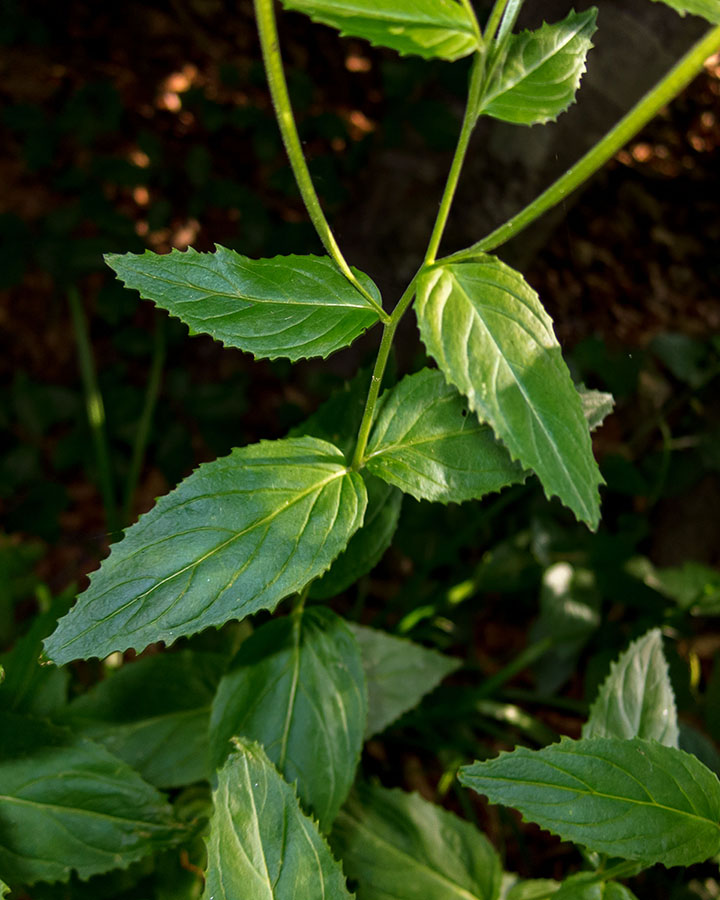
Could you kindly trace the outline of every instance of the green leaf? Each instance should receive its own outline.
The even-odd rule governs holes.
[[[299,900],[321,897],[325,900],[351,900],[340,866],[334,859],[314,823],[301,812],[293,788],[282,779],[258,744],[236,738],[236,749],[218,775],[218,786],[214,793],[214,811],[210,824],[205,900],[220,898],[226,900]]]
[[[636,900],[635,895],[621,884],[612,881],[606,882],[598,881],[598,873],[580,873],[565,880],[556,892],[552,894],[553,900]]]
[[[493,802],[515,807],[525,818],[560,836],[597,852],[638,861],[647,866],[660,862],[669,867],[704,861],[720,851],[720,784],[716,776],[696,759],[683,751],[637,738],[626,740],[595,738],[576,741],[567,739],[535,752],[522,747],[486,762],[478,762],[460,769],[460,781]]]
[[[349,380],[326,401],[310,416],[289,432],[290,437],[311,436],[328,442],[339,448],[348,460],[352,456],[364,411],[371,378],[371,369],[359,370],[356,376]]]
[[[593,431],[601,425],[606,417],[612,413],[614,406],[614,399],[612,394],[586,388],[584,384],[579,384],[577,388],[580,398],[584,414],[590,430]]]
[[[569,679],[576,669],[581,651],[600,624],[602,599],[596,587],[594,575],[591,571],[574,567],[565,561],[551,566],[544,572],[540,592],[540,615],[530,630],[530,637],[533,643],[550,637],[553,642],[549,651],[536,662],[534,667],[538,690],[544,694],[553,694]]]
[[[572,12],[561,22],[544,25],[536,31],[527,31],[511,36],[488,87],[480,101],[478,112],[512,123],[530,125],[554,120],[573,103],[585,66],[587,55],[592,46],[591,39],[596,29],[597,8],[593,8],[581,13]]]
[[[48,655],[58,664],[78,657],[103,656],[132,646],[138,651],[154,641],[174,642],[178,637],[245,617],[261,609],[273,610],[279,601],[301,589],[325,571],[363,521],[367,492],[360,474],[348,470],[340,450],[325,442],[309,437],[262,442],[233,451],[229,456],[201,466],[129,529],[123,541],[115,545],[85,592],[45,644]]]
[[[404,713],[413,708],[448,675],[460,666],[460,661],[414,643],[388,634],[382,631],[351,623],[350,627],[360,646],[368,693],[368,710],[365,740],[381,732]]]
[[[563,883],[549,879],[531,879],[529,880],[515,881],[504,896],[503,894],[502,900],[545,900],[550,897],[554,897]]]
[[[291,256],[254,260],[218,246],[215,253],[200,253],[192,249],[160,255],[147,250],[144,254],[106,255],[105,260],[128,288],[132,288],[188,325],[191,334],[206,333],[227,346],[241,349],[261,358],[285,357],[293,361],[316,356],[324,357],[348,345],[378,320],[378,315],[329,258],[313,256]],[[354,271],[361,283],[380,304],[380,295],[372,280],[362,273]]]
[[[185,651],[178,653],[168,653],[146,657],[125,665],[71,703],[62,720],[87,737],[101,743],[139,772],[146,781],[163,788],[184,786],[209,777],[208,752],[208,731],[211,705],[226,662],[223,655]]]
[[[502,874],[500,861],[491,844],[474,826],[415,794],[359,783],[338,816],[331,835],[331,845],[342,861],[346,874],[357,882],[357,900],[496,900],[499,894]]]
[[[480,424],[476,416],[468,411],[467,402],[438,370],[425,369],[418,373],[408,376],[381,398],[382,406],[370,437],[365,457],[367,470],[416,498],[448,503],[476,499],[523,480],[527,474],[518,463],[513,462],[504,446],[497,441],[491,427]]]
[[[435,266],[419,278],[416,307],[421,336],[430,354],[435,357],[446,378],[464,394],[481,421],[487,421],[515,458],[538,474],[548,497],[556,495],[581,519],[595,529],[599,520],[598,485],[603,482],[593,456],[589,431],[580,399],[564,362],[548,316],[536,294],[520,274],[496,258],[483,254],[474,262]]]
[[[661,0],[683,16],[688,13],[703,17],[708,21],[712,23],[720,23],[720,0]]]
[[[300,801],[317,818],[321,830],[327,831],[352,785],[362,745],[367,713],[367,698],[359,646],[344,621],[326,608],[311,608],[301,614],[274,620],[261,627],[242,645],[232,666],[221,682],[213,705],[210,730],[211,757],[215,767],[221,766],[230,750],[230,740],[235,736],[258,740],[286,780],[296,784]]]
[[[643,557],[638,557],[627,563],[630,574],[642,579],[647,586],[677,603],[680,608],[687,611],[692,615],[707,616],[720,614],[720,573],[717,569],[689,560],[679,567],[655,568],[649,560]]]
[[[126,868],[129,864],[179,836],[178,826],[172,822],[171,811],[160,794],[124,763],[101,746],[46,723],[3,711],[0,716],[0,870],[10,883],[31,884],[37,881],[67,881],[73,868],[83,878],[117,868]]]
[[[611,666],[610,672],[600,689],[583,730],[583,738],[603,737],[625,739],[636,737],[657,741],[669,747],[678,747],[678,727],[675,700],[662,647],[662,634],[656,627],[631,644],[627,649]]]
[[[335,597],[353,584],[362,576],[371,571],[383,556],[390,545],[398,524],[403,496],[400,491],[378,478],[363,472],[368,498],[367,509],[363,526],[354,534],[343,553],[336,559],[327,573],[311,584],[310,593],[311,598],[324,599]]]
[[[338,29],[342,36],[357,37],[370,41],[373,45],[391,48],[402,54],[415,54],[427,59],[436,58],[454,61],[479,49],[472,19],[465,7],[454,0],[374,0],[370,3],[359,0],[282,0],[286,9],[305,13],[315,21]]]

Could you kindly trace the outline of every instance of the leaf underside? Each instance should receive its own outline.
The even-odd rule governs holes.
[[[659,629],[653,629],[631,644],[612,666],[591,709],[588,721],[583,728],[583,738],[602,737],[625,739],[636,737],[657,741],[669,747],[677,747],[679,735],[674,695],[662,646],[662,637]]]
[[[218,785],[213,795],[214,805],[207,842],[208,862],[204,900],[221,897],[225,900],[301,900],[318,897],[324,900],[351,900],[341,869],[312,821],[301,812],[294,790],[280,776],[258,743],[237,739],[236,748],[218,775]]]
[[[0,714],[0,872],[10,883],[32,884],[38,881],[67,881],[73,869],[84,879],[113,869],[124,868],[178,836],[178,827],[172,820],[172,813],[161,794],[118,758],[100,746],[47,723],[10,713]]]
[[[658,863],[687,866],[707,859],[720,851],[720,785],[716,776],[694,757],[677,749],[637,738],[626,740],[595,738],[576,741],[566,739],[535,752],[522,747],[486,762],[478,762],[460,769],[461,782],[494,802],[517,808],[524,818],[562,837],[600,853],[636,860],[647,866]]]
[[[666,4],[682,15],[689,13],[702,17],[712,23],[720,23],[720,0],[661,0]]]
[[[368,691],[368,712],[365,740],[381,732],[403,714],[413,708],[449,674],[459,667],[460,661],[403,638],[399,638],[383,631],[352,623],[348,625],[359,643]]]
[[[504,446],[498,442],[491,428],[480,423],[475,415],[468,411],[466,399],[436,370],[425,369],[404,379],[381,398],[382,407],[372,431],[366,453],[366,465],[369,471],[418,499],[457,503],[482,497],[526,478],[527,474],[519,463],[513,462]]]
[[[129,529],[91,579],[90,586],[45,644],[47,655],[58,664],[77,658],[100,657],[132,647],[139,651],[153,641],[174,642],[178,637],[243,618],[261,609],[271,610],[284,598],[302,589],[309,581],[323,573],[362,523],[366,502],[366,490],[360,474],[348,470],[341,452],[329,443],[306,437],[263,442],[234,450],[229,456],[201,466]]]
[[[591,38],[596,29],[597,9],[593,8],[581,13],[572,12],[561,22],[544,25],[536,31],[527,31],[511,36],[497,71],[480,102],[478,112],[515,124],[533,125],[553,120],[573,103],[585,66],[587,54],[592,47]]]
[[[413,54],[428,59],[434,58],[453,60],[466,56],[478,49],[472,18],[464,7],[455,0],[373,0],[372,4],[363,0],[282,0],[285,9],[306,13],[312,20],[338,29],[342,36],[362,38],[375,45],[390,48],[402,54]]]
[[[211,753],[215,767],[221,766],[230,749],[230,738],[240,736],[259,741],[270,759],[289,783],[295,783],[299,798],[307,810],[312,812],[322,830],[327,830],[345,799],[352,784],[363,741],[367,711],[366,689],[359,646],[344,621],[333,612],[323,608],[311,608],[299,615],[274,620],[262,626],[243,644],[232,666],[221,682],[213,707],[211,722]]]
[[[516,460],[537,473],[548,497],[555,495],[593,529],[599,521],[599,484],[603,482],[593,456],[589,431],[580,399],[564,362],[548,316],[536,294],[519,273],[492,256],[483,255],[473,262],[433,267],[419,279],[416,310],[422,340],[448,380],[464,394],[481,422],[488,422]]]
[[[338,817],[330,838],[333,849],[341,858],[346,875],[358,881],[357,900],[431,900],[497,900],[502,875],[500,861],[491,844],[474,826],[436,805],[423,800],[420,796],[359,782]]]
[[[310,256],[285,256],[254,260],[217,245],[215,253],[201,253],[191,249],[159,255],[147,250],[142,254],[106,255],[105,259],[123,283],[185,323],[192,334],[205,333],[227,346],[250,352],[257,358],[287,358],[293,361],[310,357],[324,357],[348,345],[378,320],[377,314],[328,257]],[[380,295],[372,280],[362,273],[354,271],[360,282],[380,304]]]

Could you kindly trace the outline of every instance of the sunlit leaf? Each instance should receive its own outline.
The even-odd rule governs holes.
[[[670,747],[678,747],[678,726],[674,695],[662,646],[662,635],[657,627],[632,643],[622,655],[612,664],[610,672],[602,685],[583,730],[583,738],[608,737],[624,739],[636,737],[657,741]]]
[[[280,600],[298,591],[327,569],[363,521],[367,494],[360,474],[349,470],[340,451],[331,444],[309,437],[262,442],[235,450],[226,457],[201,466],[128,530],[122,542],[115,544],[88,588],[45,644],[48,655],[58,664],[79,657],[101,656],[133,646],[138,652],[149,643],[162,640],[168,643],[208,627],[243,618],[261,609],[273,609]]]
[[[536,294],[519,273],[492,256],[483,255],[473,262],[433,266],[418,281],[416,308],[421,337],[447,379],[468,398],[470,408],[480,420],[488,422],[516,460],[537,472],[548,497],[556,495],[581,519],[595,529],[599,519],[598,485],[603,482],[593,456],[589,431],[580,399],[564,362],[548,316]]]
[[[711,23],[720,23],[720,0],[661,0],[682,15],[689,13],[703,17]]]
[[[305,13],[315,21],[338,29],[341,35],[366,39],[375,45],[391,48],[402,54],[413,54],[428,58],[454,60],[467,55],[479,48],[471,16],[463,5],[455,0],[374,0],[368,3],[361,0],[281,0],[286,9]]]
[[[706,860],[720,851],[720,784],[716,776],[690,754],[652,741],[597,738],[576,741],[567,739],[534,752],[522,747],[491,760],[460,768],[461,782],[494,802],[517,808],[524,818],[560,836],[597,852],[638,861],[646,865],[686,866]]]
[[[218,246],[214,253],[200,253],[192,249],[159,255],[147,250],[144,254],[106,255],[105,260],[128,288],[132,288],[188,325],[192,334],[206,333],[227,346],[247,351],[260,358],[285,357],[293,361],[309,357],[325,357],[350,343],[378,320],[377,314],[328,257],[291,256],[254,260]],[[370,278],[356,271],[357,278],[379,303],[380,295]]]
[[[208,840],[208,864],[204,899],[245,900],[302,900],[313,898],[328,900],[351,900],[340,865],[335,861],[314,822],[302,813],[293,788],[283,780],[260,746],[254,742],[236,739],[236,749],[218,774],[218,785],[214,793],[214,811],[211,819]]]
[[[219,768],[230,750],[230,738],[240,736],[259,741],[272,761],[288,782],[296,784],[298,794],[305,808],[312,812],[322,830],[328,829],[352,785],[363,741],[367,711],[366,689],[359,648],[355,639],[343,620],[327,608],[311,608],[301,613],[266,623],[244,642],[231,668],[222,680],[213,706],[211,722],[211,753],[214,765]]]

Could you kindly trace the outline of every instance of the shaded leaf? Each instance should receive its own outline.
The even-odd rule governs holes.
[[[611,666],[609,674],[601,687],[583,729],[583,738],[602,737],[625,739],[636,737],[657,741],[670,747],[678,747],[678,726],[674,695],[662,646],[662,634],[656,627],[631,644]]]
[[[218,775],[218,785],[214,793],[214,808],[208,840],[208,863],[205,900],[221,897],[225,900],[297,900],[320,896],[325,900],[351,900],[341,869],[312,821],[301,812],[293,788],[283,780],[258,744],[236,738],[236,748]]]
[[[564,561],[551,566],[544,572],[540,592],[540,614],[529,633],[533,642],[551,638],[553,642],[551,649],[535,663],[534,668],[538,689],[541,693],[553,694],[569,679],[576,669],[581,651],[600,624],[602,598],[596,587],[593,573],[589,570],[576,568]]]
[[[497,900],[502,874],[500,861],[490,842],[471,824],[416,795],[359,782],[340,812],[331,835],[331,846],[341,858],[344,870],[349,877],[357,881],[357,900]]]
[[[467,10],[455,0],[373,0],[372,4],[359,0],[282,0],[284,8],[305,13],[315,21],[338,29],[341,35],[362,38],[375,45],[391,48],[402,54],[415,54],[427,59],[436,58],[454,60],[474,52],[478,47],[472,19]]]
[[[199,653],[187,651],[149,656],[123,666],[69,705],[62,719],[85,736],[101,743],[139,772],[146,781],[163,788],[184,786],[209,777],[208,752],[208,732],[211,704],[227,660],[221,654]]]
[[[492,256],[483,255],[474,262],[435,266],[423,274],[418,282],[416,309],[422,339],[447,379],[468,398],[470,407],[481,421],[487,421],[515,458],[538,474],[548,497],[556,495],[581,519],[595,529],[599,519],[598,485],[603,481],[593,457],[589,431],[580,399],[564,362],[548,316],[536,294],[519,273]]]
[[[325,442],[309,437],[263,442],[234,450],[229,456],[201,466],[135,524],[91,578],[90,586],[45,644],[49,657],[59,663],[78,657],[103,656],[132,646],[138,651],[154,640],[171,643],[179,637],[265,609],[273,609],[280,600],[302,589],[311,580],[324,572],[362,522],[366,503],[366,489],[360,474],[348,470],[340,450]]]
[[[711,23],[720,23],[720,0],[661,0],[682,15],[689,13],[703,17]]]
[[[636,900],[635,895],[624,886],[616,882],[606,882],[598,881],[597,873],[581,873],[570,877],[563,882],[558,891],[553,894],[553,900]]]
[[[391,544],[398,524],[403,496],[400,491],[380,479],[363,472],[368,498],[367,508],[363,525],[352,537],[347,547],[333,563],[327,573],[312,583],[309,596],[320,599],[332,598],[348,588],[375,567]]]
[[[390,635],[382,631],[353,623],[348,623],[360,646],[368,693],[368,710],[365,740],[379,733],[403,714],[414,707],[448,675],[460,666],[460,661],[407,640]]]
[[[117,868],[122,868],[179,836],[179,830],[163,797],[128,766],[104,748],[62,729],[12,713],[1,712],[0,719],[0,870],[8,881],[20,884],[31,884],[37,881],[67,881],[73,869],[83,878]]]
[[[591,39],[596,29],[597,9],[593,8],[580,13],[571,12],[562,22],[544,25],[536,31],[527,31],[511,36],[488,87],[480,101],[478,112],[512,123],[530,125],[552,121],[573,103],[585,66],[587,54],[592,46]]]
[[[641,579],[649,587],[677,603],[679,607],[693,615],[720,615],[720,573],[717,569],[689,560],[679,567],[656,568],[647,558],[638,557],[628,562],[628,569],[632,575]]]
[[[214,253],[200,253],[192,249],[159,255],[148,250],[141,254],[107,254],[104,259],[128,288],[137,289],[140,295],[181,319],[190,329],[191,334],[206,333],[227,346],[241,349],[261,358],[285,357],[293,361],[316,356],[325,357],[350,343],[378,320],[377,314],[328,257],[291,256],[254,260],[218,246]],[[362,273],[354,271],[362,284],[379,303],[380,295],[374,283]]]
[[[372,430],[365,457],[368,470],[416,498],[448,503],[476,499],[523,480],[527,475],[519,464],[512,461],[505,447],[499,443],[489,425],[481,425],[476,416],[468,411],[466,399],[436,370],[425,369],[405,378],[382,398],[382,407]]]
[[[637,738],[626,740],[597,738],[575,741],[567,739],[535,752],[521,747],[488,761],[460,768],[461,782],[494,802],[517,808],[524,818],[562,837],[600,853],[636,860],[648,866],[660,862],[667,866],[688,865],[705,860],[720,851],[720,784],[716,776],[692,756],[677,749]]]
[[[367,711],[366,687],[358,645],[344,621],[329,609],[311,608],[301,614],[274,620],[264,625],[243,643],[231,668],[222,680],[212,709],[210,742],[213,765],[220,768],[230,749],[230,739],[235,736],[258,740],[286,780],[297,785],[297,792],[304,806],[317,818],[321,830],[327,830],[345,799],[353,781],[363,741]]]

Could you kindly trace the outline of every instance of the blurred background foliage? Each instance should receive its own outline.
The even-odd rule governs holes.
[[[107,552],[115,519],[126,526],[196,465],[255,439],[282,437],[373,358],[374,333],[326,363],[258,362],[197,336],[121,287],[104,267],[101,253],[225,245],[251,256],[319,252],[284,156],[263,79],[250,3],[213,0],[97,4],[76,0],[62,5],[5,0],[0,22],[1,172],[0,256],[2,392],[0,396],[0,643],[7,649],[58,596],[71,597]],[[520,742],[540,747],[561,733],[577,736],[585,710],[610,662],[630,639],[657,625],[663,627],[687,745],[719,772],[720,685],[720,461],[720,57],[715,57],[687,91],[607,167],[547,233],[524,268],[552,314],[576,381],[614,394],[617,410],[593,437],[604,477],[602,526],[592,535],[532,482],[477,503],[442,508],[405,498],[396,542],[375,571],[331,602],[345,614],[458,655],[465,667],[443,688],[366,750],[365,770],[449,805],[480,823],[523,876],[559,876],[578,861],[573,850],[545,836],[529,842],[513,816],[455,790],[452,777],[459,764]],[[287,14],[281,26],[291,92],[316,184],[350,260],[388,260],[385,270],[368,272],[391,292],[408,262],[394,259],[388,231],[415,232],[392,181],[379,182],[385,206],[367,186],[394,169],[412,173],[414,190],[432,215],[458,128],[466,79],[466,66],[403,60]],[[86,414],[91,384],[81,377],[84,333],[88,335],[105,417],[106,473]],[[666,882],[668,897],[718,897],[707,867],[698,867],[697,877]],[[422,365],[423,356],[413,321],[404,324],[395,368],[400,375]],[[99,666],[78,665],[70,691],[77,693],[99,676]],[[472,198],[462,190],[455,217]],[[658,896],[650,873],[645,896]]]

